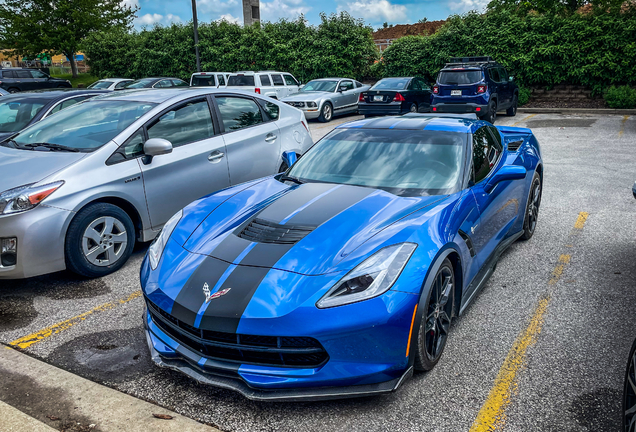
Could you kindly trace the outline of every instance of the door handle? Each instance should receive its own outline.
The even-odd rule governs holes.
[[[217,163],[221,161],[221,160],[224,156],[224,154],[223,152],[215,151],[208,156],[208,160],[213,163]]]
[[[274,142],[277,138],[277,136],[271,133],[266,136],[265,141],[269,143]]]

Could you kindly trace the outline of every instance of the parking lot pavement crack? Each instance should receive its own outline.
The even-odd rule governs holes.
[[[518,373],[524,368],[528,351],[531,346],[536,344],[546,316],[552,295],[563,275],[572,258],[572,249],[575,245],[584,227],[589,216],[589,212],[580,212],[564,246],[567,252],[560,255],[547,283],[547,288],[539,300],[527,324],[517,337],[502,364],[489,393],[470,429],[470,432],[488,432],[504,430],[507,416],[506,410],[512,400],[513,395],[518,393]]]

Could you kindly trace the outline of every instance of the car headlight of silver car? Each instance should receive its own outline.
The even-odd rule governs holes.
[[[162,254],[167,242],[175,228],[178,224],[183,216],[183,210],[180,210],[167,221],[159,234],[155,239],[149,248],[148,253],[150,263],[152,270],[156,269],[161,258]]]
[[[5,214],[11,214],[26,211],[35,207],[43,201],[65,183],[62,181],[56,182],[40,186],[34,186],[31,184],[20,186],[0,193],[0,215]]]
[[[315,108],[317,107],[317,103],[315,102],[307,102],[307,107],[311,108]]]
[[[357,266],[347,274],[316,303],[317,308],[328,308],[363,301],[383,294],[392,287],[418,245],[411,243],[402,243],[383,248]]]

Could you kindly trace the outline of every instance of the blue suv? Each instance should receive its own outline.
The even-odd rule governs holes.
[[[494,61],[491,57],[458,57],[451,59],[439,73],[434,87],[431,102],[431,112],[442,113],[475,113],[481,119],[494,123],[498,111],[506,110],[507,115],[512,116],[516,115],[518,100],[518,87],[503,66]]]

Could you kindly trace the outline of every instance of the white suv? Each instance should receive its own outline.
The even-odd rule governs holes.
[[[287,73],[272,71],[261,71],[257,72],[245,71],[241,71],[229,76],[227,84],[228,89],[240,90],[253,92],[280,100],[299,91],[301,84],[291,74]]]

